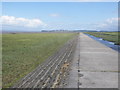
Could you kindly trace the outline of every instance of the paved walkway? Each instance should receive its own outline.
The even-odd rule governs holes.
[[[77,47],[76,53],[77,53],[74,59],[73,63],[71,67],[70,75],[69,76],[67,88],[77,88],[79,86],[81,88],[118,88],[118,52],[113,50],[110,48],[94,40],[86,35],[82,33],[80,35],[80,44],[79,48]],[[78,58],[79,60],[79,62],[80,65],[78,67]],[[79,57],[79,55],[77,54],[80,54],[80,60]],[[78,70],[79,68],[80,72]]]
[[[71,64],[69,76],[67,77],[66,81],[67,85],[63,88],[78,88],[78,78],[79,80],[78,75],[78,69],[80,57],[79,54],[80,56],[80,51],[79,53],[80,49],[80,42],[79,44],[80,40],[80,36],[79,38],[76,49],[74,56],[74,59]]]

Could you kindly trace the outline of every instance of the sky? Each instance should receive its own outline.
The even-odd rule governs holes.
[[[95,30],[100,31],[98,30],[111,31],[116,31],[118,26],[118,2],[3,2],[2,5],[2,16],[0,16],[0,20],[2,21],[2,30],[17,31],[32,31],[51,30]]]

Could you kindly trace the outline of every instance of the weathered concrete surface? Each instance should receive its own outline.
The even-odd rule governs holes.
[[[78,61],[80,57],[79,54],[80,56],[80,44],[79,46],[80,42],[79,44],[80,38],[80,36],[76,47],[76,49],[74,55],[73,61],[72,61],[70,69],[69,75],[66,80],[67,85],[63,88],[78,88],[78,62],[80,61]]]
[[[118,88],[118,52],[113,50],[110,48],[96,41],[85,35],[81,33],[80,36],[80,73],[83,74],[83,77],[80,77],[79,79],[82,84],[81,86],[80,84],[80,88]]]
[[[82,33],[80,33],[80,38],[79,36],[80,41],[78,43],[78,47],[77,45],[75,56],[73,62],[71,66],[70,74],[68,78],[68,85],[64,88],[78,88],[79,85],[79,88],[118,88],[118,52],[113,50],[110,48],[96,41]],[[79,72],[78,73],[78,68],[81,71]],[[79,74],[83,74],[81,75],[79,77]],[[78,59],[79,61],[79,66],[78,63]]]

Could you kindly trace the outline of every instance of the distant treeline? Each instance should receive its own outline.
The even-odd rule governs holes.
[[[40,32],[120,32],[120,31],[104,31],[100,30],[102,31],[98,30],[100,31],[92,30],[43,30]]]

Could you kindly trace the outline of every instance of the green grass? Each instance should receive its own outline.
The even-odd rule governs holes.
[[[86,33],[94,36],[97,37],[103,38],[105,40],[113,42],[117,45],[120,45],[120,40],[117,39],[120,38],[120,32],[84,32]]]
[[[25,34],[3,34],[2,37],[2,64],[3,68],[2,72],[3,84],[3,88],[7,88],[10,87],[16,83],[19,79],[23,77],[27,74],[33,70],[41,63],[54,53],[55,53],[58,48],[71,38],[77,34],[75,33],[31,33],[33,34],[27,33],[23,33]]]

